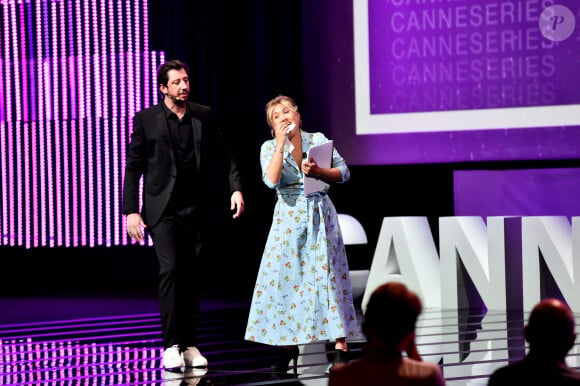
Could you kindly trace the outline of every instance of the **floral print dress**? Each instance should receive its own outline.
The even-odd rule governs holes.
[[[352,336],[359,332],[353,302],[346,254],[335,208],[327,194],[328,188],[305,196],[303,186],[303,174],[289,151],[285,148],[282,175],[277,185],[270,182],[266,176],[265,171],[275,151],[275,140],[269,140],[262,144],[260,158],[263,182],[269,187],[276,189],[277,198],[272,223],[263,254],[253,295],[245,336],[246,340],[272,345],[295,345]],[[322,133],[309,133],[301,131],[303,153],[312,147],[329,141]],[[350,175],[347,164],[334,148],[331,166],[341,169],[342,182],[349,181]]]

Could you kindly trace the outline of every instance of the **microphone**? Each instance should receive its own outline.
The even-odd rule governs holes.
[[[287,125],[287,130],[285,134],[287,135],[292,131],[293,131],[296,126],[294,123],[289,123],[291,124]]]
[[[164,95],[175,102],[180,102],[183,100],[178,99],[178,96],[172,95],[168,93]]]
[[[179,106],[185,104],[186,100],[182,100],[175,96],[168,93],[169,94],[165,94],[165,98],[166,97],[173,101],[174,104]]]
[[[302,159],[306,159],[307,157],[307,155],[304,151],[302,154]]]

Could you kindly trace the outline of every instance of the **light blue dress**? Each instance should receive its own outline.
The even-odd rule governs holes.
[[[303,186],[303,174],[291,154],[285,148],[282,175],[278,184],[273,184],[266,176],[265,171],[275,151],[275,139],[264,142],[261,148],[260,158],[263,181],[267,186],[276,190],[277,198],[272,223],[263,254],[253,295],[245,336],[246,340],[272,345],[295,345],[352,336],[359,332],[352,296],[347,258],[335,208],[327,194],[328,188],[305,196]],[[305,154],[313,146],[329,141],[322,133],[309,133],[301,131],[302,149]],[[349,181],[350,173],[344,160],[334,148],[331,166],[339,168],[342,174],[342,182]]]

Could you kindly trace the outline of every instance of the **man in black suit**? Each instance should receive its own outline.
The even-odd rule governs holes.
[[[189,70],[186,64],[177,60],[171,60],[161,65],[158,70],[159,91],[165,96],[160,103],[137,113],[134,118],[134,125],[128,150],[124,181],[124,212],[129,236],[140,241],[144,239],[143,228],[147,228],[152,238],[159,261],[159,297],[164,345],[163,366],[168,369],[185,367],[207,367],[207,361],[198,350],[196,332],[199,313],[199,291],[195,275],[202,251],[203,231],[209,221],[208,207],[211,173],[216,164],[225,164],[229,170],[229,184],[231,195],[231,210],[235,210],[234,219],[243,214],[244,206],[239,171],[233,156],[218,127],[211,107],[188,102],[189,90]],[[141,212],[139,206],[139,181],[143,175],[143,199]]]
[[[491,376],[487,385],[491,386],[514,385],[580,385],[580,372],[567,366],[565,359],[569,351],[574,345],[576,336],[574,315],[569,307],[563,301],[553,298],[547,298],[538,303],[531,312],[528,323],[524,330],[525,339],[529,344],[529,350],[524,359],[498,369]]]

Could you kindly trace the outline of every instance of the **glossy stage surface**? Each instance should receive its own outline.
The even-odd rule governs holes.
[[[202,303],[202,318],[200,326],[200,349],[209,362],[208,370],[164,371],[161,366],[161,342],[159,317],[156,300],[148,298],[97,298],[93,297],[35,298],[0,298],[0,384],[7,385],[318,385],[326,385],[328,381],[327,371],[333,347],[325,342],[300,347],[297,377],[290,372],[275,374],[268,370],[276,355],[270,347],[245,341],[243,337],[247,318],[248,304],[220,299],[205,299]],[[522,312],[445,311],[428,309],[423,312],[418,323],[417,340],[420,352],[425,359],[441,364],[447,385],[486,385],[490,373],[496,368],[523,357],[526,347],[521,330],[528,315]],[[360,358],[364,337],[360,335],[350,341],[351,357]],[[569,365],[578,368],[578,351],[576,345],[567,359]]]

